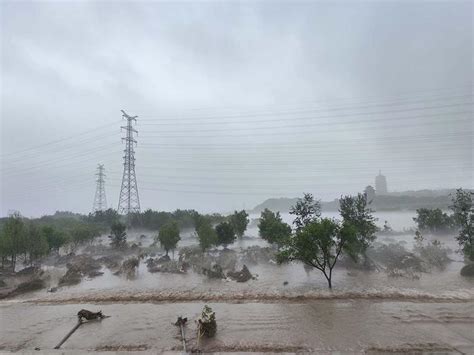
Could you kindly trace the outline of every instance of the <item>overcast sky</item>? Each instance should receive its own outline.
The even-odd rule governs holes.
[[[94,199],[96,165],[103,162],[106,170],[106,193],[109,206],[117,208],[122,171],[121,108],[138,117],[137,128],[136,169],[142,209],[173,210],[177,208],[193,208],[203,211],[227,211],[238,208],[250,208],[269,197],[294,197],[308,191],[325,200],[360,191],[373,182],[380,168],[387,177],[389,190],[473,187],[473,6],[471,2],[384,2],[207,2],[57,1],[51,2],[1,1],[1,149],[0,154],[1,216],[15,209],[30,217],[62,210],[89,213]]]

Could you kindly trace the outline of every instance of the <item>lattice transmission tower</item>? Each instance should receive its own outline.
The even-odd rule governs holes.
[[[135,169],[134,145],[138,143],[133,136],[134,134],[139,132],[132,127],[133,120],[136,124],[136,118],[139,116],[130,116],[122,110],[122,117],[127,120],[127,125],[120,128],[125,129],[126,135],[121,141],[125,141],[124,160],[124,168],[118,206],[118,213],[127,215],[132,212],[140,212],[140,204]]]
[[[97,182],[93,206],[93,212],[99,211],[103,211],[107,209],[107,204],[105,190],[105,182],[104,165],[102,164],[98,164],[96,176],[97,176],[96,184]]]

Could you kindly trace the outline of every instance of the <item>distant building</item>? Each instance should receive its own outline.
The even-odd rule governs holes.
[[[375,189],[371,186],[370,185],[365,188],[364,193],[367,197],[367,202],[369,203],[374,200],[375,196]]]
[[[380,169],[379,171],[379,176],[378,174],[375,178],[375,191],[377,195],[383,195],[388,193],[386,177],[383,175],[382,175]]]

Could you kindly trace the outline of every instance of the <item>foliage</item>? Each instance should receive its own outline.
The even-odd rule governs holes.
[[[284,240],[288,239],[291,234],[291,227],[287,223],[283,222],[279,212],[275,213],[266,208],[261,214],[258,225],[260,238],[261,237],[268,242],[274,244],[281,244]]]
[[[451,260],[448,256],[449,249],[443,247],[440,241],[436,240],[431,241],[425,243],[425,239],[419,231],[416,232],[415,241],[414,252],[418,254],[423,261],[429,270],[433,267],[443,271]]]
[[[10,257],[12,270],[15,270],[16,263],[18,254],[19,255],[27,252],[27,230],[24,222],[22,217],[18,214],[14,214],[6,221],[2,229],[1,239],[0,246],[0,252],[3,260],[8,256]]]
[[[236,234],[239,238],[242,237],[249,223],[249,220],[248,215],[245,210],[240,210],[242,211],[234,211],[234,212],[230,217],[230,222]]]
[[[121,248],[125,247],[127,239],[126,229],[126,225],[122,223],[117,221],[118,222],[113,223],[111,227],[111,235],[109,235],[110,243],[111,246],[117,248]]]
[[[297,260],[302,262],[321,271],[324,275],[328,283],[328,287],[332,289],[332,271],[341,253],[345,250],[350,254],[354,254],[351,249],[357,244],[357,235],[354,227],[347,224],[340,224],[335,220],[326,218],[319,219],[307,223],[283,243],[281,250],[277,254],[277,259],[279,263]]]
[[[180,233],[179,228],[177,222],[172,221],[166,224],[159,230],[158,239],[161,245],[165,250],[167,256],[169,251],[170,250],[174,250],[176,247],[180,239]]]
[[[29,221],[28,228],[28,235],[26,241],[26,250],[29,255],[29,260],[31,265],[35,261],[48,254],[49,250],[48,242],[46,237],[37,225]]]
[[[82,223],[76,225],[70,232],[70,240],[75,247],[82,244],[90,242],[96,237],[100,236],[100,228],[96,226],[89,224]]]
[[[320,217],[321,213],[321,205],[319,200],[314,200],[313,195],[309,193],[305,193],[302,199],[298,199],[295,206],[292,206],[289,213],[295,215],[293,223],[297,231],[301,230],[307,225],[315,221]]]
[[[212,225],[209,219],[203,217],[199,222],[196,229],[196,233],[198,237],[200,247],[203,252],[208,249],[212,246],[217,244],[217,234]]]
[[[374,247],[369,249],[368,252],[371,258],[377,262],[385,266],[385,270],[389,276],[400,276],[418,278],[418,273],[423,272],[424,268],[422,259],[414,253],[410,252],[402,245],[398,243],[393,243],[389,244],[379,244]]]
[[[356,259],[361,254],[365,256],[365,252],[370,245],[376,238],[375,232],[378,230],[375,224],[376,218],[372,215],[373,211],[368,206],[367,199],[367,195],[359,193],[357,196],[345,196],[340,198],[340,213],[343,219],[344,224],[351,225],[356,230],[357,242],[349,251],[353,254],[350,256]]]
[[[235,241],[236,237],[235,232],[231,224],[227,222],[222,222],[217,225],[215,229],[217,234],[217,240],[219,245],[223,245],[225,248],[230,244],[231,244]]]
[[[120,220],[120,216],[117,211],[111,208],[108,209],[104,211],[96,211],[93,213],[91,213],[87,216],[86,220],[90,222],[103,225],[107,227],[111,227],[113,223],[114,223]]]
[[[143,228],[151,230],[158,230],[166,224],[173,221],[177,223],[180,228],[196,228],[196,222],[200,215],[196,210],[178,210],[171,212],[156,211],[148,209],[143,212],[132,213],[130,216],[130,222],[132,227],[137,228]],[[204,215],[207,217],[213,222],[220,222],[225,218],[218,214]]]
[[[458,189],[452,200],[452,206],[449,207],[453,212],[453,218],[459,228],[458,236],[456,238],[464,254],[469,260],[474,261],[474,212],[473,199],[474,193],[469,191],[465,191],[462,189]]]
[[[454,219],[445,213],[440,209],[435,209],[421,208],[416,210],[417,216],[413,219],[416,223],[419,230],[423,232],[427,232],[435,234],[439,234],[446,233],[452,230],[454,226]]]
[[[59,249],[67,243],[69,239],[65,232],[61,231],[54,227],[49,225],[45,225],[41,227],[41,233],[46,239],[48,246],[50,251],[59,252]]]

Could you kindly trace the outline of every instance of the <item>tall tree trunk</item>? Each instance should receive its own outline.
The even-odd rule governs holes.
[[[12,254],[11,257],[12,271],[15,272],[16,260],[16,254]]]

